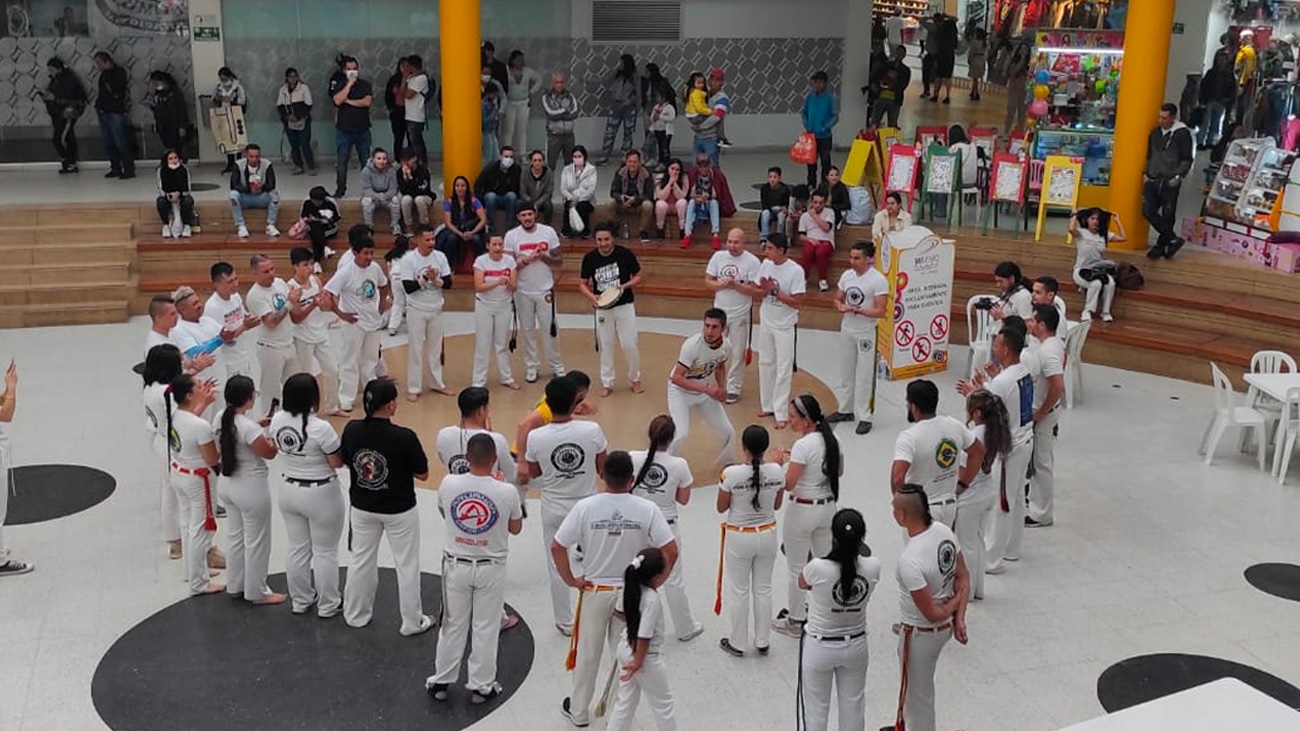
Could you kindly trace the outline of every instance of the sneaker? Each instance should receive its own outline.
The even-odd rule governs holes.
[[[343,188],[337,188],[331,196],[337,200],[346,197],[346,190]]]
[[[493,682],[487,689],[477,689],[472,692],[470,699],[471,705],[480,705],[488,701],[501,695],[503,691],[502,687],[499,683]]]
[[[298,176],[299,175],[303,175],[305,171],[302,167],[294,167],[292,171],[292,175]]]
[[[280,230],[273,224],[268,224],[265,229],[265,234],[272,237],[277,237],[281,235]]]
[[[121,173],[119,170],[111,169],[103,177],[109,179],[121,177]]]
[[[30,573],[34,570],[34,564],[13,559],[9,559],[0,565],[0,577],[7,576],[13,576]]]
[[[1026,517],[1023,524],[1027,527],[1048,527],[1053,525],[1053,521],[1038,521],[1030,517]]]
[[[191,225],[183,225],[180,236],[183,238],[188,238],[192,237],[193,231]]]
[[[391,234],[396,237],[402,234],[402,229],[398,226],[394,226],[391,230]]]
[[[744,651],[734,647],[729,641],[729,639],[724,637],[719,641],[719,646],[723,651],[732,656],[739,658],[744,656]]]
[[[713,251],[719,251],[722,247],[722,242],[718,234],[714,233],[711,238],[711,247]]]
[[[860,435],[867,435],[872,429],[872,423],[869,421],[859,421],[855,429],[855,434]]]
[[[756,644],[755,648],[760,656],[767,656],[769,652],[770,648],[769,646],[757,646]]]
[[[165,224],[162,227],[162,238],[173,238],[173,233],[171,227]]]
[[[652,237],[648,230],[642,229],[639,233],[639,239],[640,243],[645,244],[650,242]]]
[[[691,239],[689,235],[683,237],[679,245],[681,249],[688,249],[691,243]]]
[[[432,618],[427,615],[421,615],[420,621],[417,629],[413,630],[400,630],[400,634],[407,637],[414,636],[424,633],[434,626]]]
[[[1102,321],[1108,323],[1113,322],[1114,318],[1110,313],[1103,313],[1101,316]]]
[[[1080,321],[1085,322],[1091,321],[1092,315],[1090,311],[1084,311],[1081,316]]]
[[[987,568],[985,572],[986,574],[995,575],[1000,575],[1005,573],[1006,569],[1005,565],[1001,563],[997,564],[997,565]]]
[[[334,256],[335,252],[331,247],[325,245],[324,250],[324,256],[326,259],[330,258]]]
[[[526,371],[525,380],[528,383],[535,383],[538,379],[538,373],[535,369],[530,369]]]
[[[684,642],[689,642],[703,633],[704,629],[701,623],[696,622],[690,631],[678,637],[679,641]]]
[[[123,173],[118,176],[118,179],[123,180],[134,179],[137,175],[133,172],[130,173]]]
[[[797,639],[803,635],[804,621],[793,620],[789,617],[787,610],[783,610],[777,619],[772,622],[772,629],[776,632]]]
[[[823,279],[818,281],[818,288],[820,292],[828,292],[829,288],[828,282]]]
[[[1185,240],[1181,238],[1177,238],[1167,246],[1164,253],[1164,258],[1168,259],[1172,259],[1175,255],[1185,244]]]
[[[589,725],[589,721],[585,720],[580,720],[576,713],[571,708],[571,699],[567,697],[563,700],[561,712],[575,727],[584,728]]]
[[[740,393],[727,393],[725,400],[726,404],[733,404],[738,403],[741,397]]]
[[[728,139],[724,138],[720,138],[717,145],[721,148],[730,148],[734,146]]]
[[[61,169],[57,172],[61,175],[68,174],[74,174],[79,173],[79,169],[77,165],[74,164],[61,167]]]
[[[237,228],[237,236],[241,238],[248,238],[250,234],[246,225],[241,224]]]
[[[826,421],[830,423],[839,423],[852,421],[854,417],[852,414],[837,411],[832,413],[826,417]]]
[[[1165,256],[1165,247],[1159,244],[1157,244],[1149,249],[1146,255],[1148,259],[1153,260],[1159,259]]]
[[[425,685],[427,694],[436,701],[446,701],[448,697],[448,692],[450,684],[444,683],[438,683],[434,682],[434,677],[431,676],[426,679]]]
[[[572,625],[567,625],[555,624],[556,628],[558,632],[562,635],[566,637],[572,637],[573,631]]]

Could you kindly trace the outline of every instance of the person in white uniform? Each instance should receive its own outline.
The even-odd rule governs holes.
[[[255,282],[249,289],[246,302],[250,314],[260,320],[261,327],[256,332],[257,357],[260,369],[259,392],[260,409],[266,411],[273,400],[279,402],[283,383],[291,375],[299,371],[294,343],[294,326],[291,317],[291,303],[301,299],[301,290],[275,276],[275,264],[270,258],[259,254],[249,260]]]
[[[548,548],[564,584],[580,591],[576,626],[572,634],[566,667],[573,671],[573,692],[562,704],[562,712],[577,728],[589,725],[590,707],[605,644],[615,648],[623,623],[615,617],[625,578],[624,570],[641,550],[654,546],[664,552],[665,568],[670,571],[677,558],[677,546],[671,530],[658,507],[647,499],[630,494],[634,476],[631,457],[625,452],[615,451],[604,462],[604,478],[607,490],[579,501],[565,518]],[[582,575],[576,577],[570,567],[570,549],[580,545],[583,552]],[[536,445],[537,431],[530,440],[529,449]]]
[[[675,704],[669,685],[669,673],[662,654],[664,631],[663,611],[660,595],[671,570],[662,551],[657,548],[646,548],[639,552],[625,569],[622,596],[619,602],[624,626],[616,645],[615,658],[620,672],[616,700],[607,725],[607,731],[630,731],[641,696],[645,695],[658,731],[676,731]]]
[[[225,589],[224,585],[210,582],[206,557],[216,531],[213,489],[216,476],[213,466],[219,463],[219,454],[212,425],[200,415],[216,400],[211,383],[183,374],[173,380],[169,391],[165,393],[171,486],[176,492],[183,518],[182,546],[187,584],[191,595],[216,593]]]
[[[253,380],[246,376],[234,376],[226,382],[224,396],[225,405],[218,417],[216,427],[221,461],[218,491],[229,513],[227,524],[227,593],[256,605],[282,604],[287,596],[270,590],[266,583],[271,547],[271,498],[269,489],[267,460],[276,457],[277,447],[264,433],[263,424],[269,424],[270,415],[256,421],[247,414],[254,408],[257,396]]]
[[[170,559],[178,559],[182,557],[180,514],[176,493],[170,486],[167,435],[166,428],[168,407],[165,394],[172,381],[183,372],[182,357],[175,344],[154,345],[147,353],[142,375],[144,383],[142,396],[145,415],[145,431],[150,443],[151,457],[150,461],[159,476],[161,522],[164,541],[168,544]]]
[[[318,617],[325,618],[336,616],[341,608],[338,565],[338,548],[345,520],[345,503],[336,470],[343,466],[339,436],[330,423],[316,416],[320,403],[319,385],[310,373],[292,375],[284,385],[282,409],[272,417],[269,431],[279,451],[281,478],[278,493],[278,502],[285,524],[288,542],[286,578],[293,614],[306,614],[315,603]]]
[[[514,294],[516,316],[522,336],[527,383],[536,382],[541,367],[536,341],[540,337],[547,362],[555,376],[563,376],[565,371],[560,351],[554,299],[555,276],[552,268],[562,265],[560,241],[553,228],[537,221],[536,209],[529,205],[521,205],[516,214],[520,225],[507,231],[503,240],[505,252],[513,258],[517,266],[517,288]]]
[[[146,355],[155,346],[164,344],[177,345],[171,334],[181,318],[171,294],[153,295],[149,304],[150,329],[146,335],[144,351]],[[196,375],[211,366],[216,360],[216,356],[211,353],[198,353],[194,357],[182,356],[182,367],[184,372]]]
[[[313,270],[315,264],[310,249],[297,247],[289,252],[294,271],[293,285],[299,292],[298,299],[290,301],[290,318],[294,325],[293,333],[298,367],[302,372],[319,373],[323,397],[322,412],[327,414],[337,411],[338,381],[338,368],[333,349],[330,345],[328,328],[331,317],[329,313],[332,307],[330,295],[325,292]]]
[[[180,318],[172,329],[170,337],[184,357],[189,352],[191,365],[196,365],[202,354],[207,353],[213,356],[207,366],[196,371],[191,367],[191,374],[213,382],[214,389],[222,389],[227,376],[224,356],[228,348],[222,346],[223,341],[222,324],[203,314],[204,306],[192,287],[182,286],[173,292],[172,297]]]
[[[1067,310],[1065,301],[1059,295],[1059,283],[1056,278],[1045,275],[1036,278],[1032,286],[1032,303],[1036,306],[1040,304],[1052,305],[1058,312],[1059,320],[1055,335],[1064,343],[1068,334],[1069,327],[1067,319]]]
[[[3,535],[3,528],[7,513],[12,463],[7,432],[7,425],[12,422],[16,407],[16,392],[18,377],[16,363],[11,362],[4,375],[5,391],[0,398],[0,494],[0,524],[0,577],[20,575],[32,572],[35,568],[33,563],[12,558]]]
[[[908,484],[893,496],[893,518],[907,533],[896,571],[900,603],[899,652],[901,681],[896,726],[911,731],[935,731],[935,672],[941,651],[952,637],[964,645],[967,641],[965,614],[969,595],[969,573],[955,536],[947,526],[932,519],[925,490],[918,485]]]
[[[407,372],[407,400],[417,401],[422,390],[423,370],[427,367],[432,391],[444,395],[452,395],[443,378],[444,290],[452,288],[452,270],[444,254],[434,249],[434,236],[432,228],[427,224],[417,224],[413,238],[416,248],[407,253],[400,261],[401,288],[405,291],[409,338]]]
[[[1081,212],[1076,211],[1070,220],[1069,233],[1073,238],[1077,250],[1073,273],[1073,282],[1086,292],[1086,299],[1080,321],[1089,321],[1097,312],[1105,323],[1113,321],[1111,309],[1117,286],[1112,263],[1105,260],[1105,253],[1109,242],[1122,242],[1126,240],[1126,234],[1122,223],[1117,216],[1095,207]],[[1109,222],[1113,218],[1119,231],[1113,234],[1109,230]]]
[[[635,254],[629,248],[614,244],[616,224],[611,221],[596,225],[594,232],[596,248],[583,256],[580,269],[579,291],[592,305],[595,318],[603,397],[612,392],[616,377],[614,353],[615,341],[622,348],[628,371],[632,392],[639,394],[645,392],[642,386],[634,289],[642,282],[643,276],[641,266]],[[610,290],[619,292],[618,298],[606,308],[600,309],[600,297]]]
[[[722,530],[720,569],[725,582],[730,632],[719,643],[722,650],[735,657],[742,657],[749,642],[752,597],[753,648],[761,655],[769,653],[772,607],[772,577],[778,546],[776,530],[776,511],[781,508],[785,492],[786,474],[779,464],[764,462],[770,443],[769,431],[758,425],[749,425],[741,434],[745,463],[729,466],[723,470],[716,500],[717,511],[725,514]],[[720,592],[715,601],[714,614],[721,614],[723,601]]]
[[[466,688],[471,692],[471,703],[480,705],[503,692],[496,679],[499,619],[503,611],[509,536],[521,533],[523,525],[522,504],[514,487],[497,479],[497,464],[510,456],[501,450],[500,436],[481,431],[470,436],[461,454],[467,470],[448,474],[439,485],[438,504],[446,524],[442,570],[445,603],[442,608],[434,675],[426,678],[426,691],[436,700],[446,700],[449,688],[459,675],[467,637],[471,645]]]
[[[1033,303],[1032,283],[1024,277],[1018,265],[1011,261],[1004,261],[995,266],[994,273],[994,280],[998,293],[989,311],[992,321],[990,326],[993,335],[1002,328],[1006,317],[1017,317],[1023,320],[1031,316]],[[981,348],[976,351],[972,360],[972,377],[984,369],[992,357],[988,350]]]
[[[759,358],[760,364],[760,417],[773,416],[776,421],[776,429],[782,429],[786,427],[785,411],[788,407],[794,363],[796,359],[797,331],[799,311],[806,288],[804,269],[788,258],[788,239],[782,234],[776,233],[769,236],[763,247],[765,258],[758,272],[758,287],[764,294],[760,308]]]
[[[1057,437],[1065,387],[1064,363],[1066,354],[1065,343],[1055,335],[1059,323],[1057,310],[1049,305],[1035,305],[1033,316],[1027,322],[1029,336],[1039,345],[1026,349],[1024,362],[1034,379],[1033,455],[1031,459],[1029,501],[1025,523],[1026,527],[1045,527],[1054,523],[1054,450]]]
[[[675,455],[689,436],[692,411],[697,409],[722,443],[716,462],[721,465],[729,463],[734,455],[735,431],[722,403],[727,399],[726,371],[724,367],[732,354],[730,343],[725,337],[727,314],[718,308],[711,308],[705,312],[702,331],[686,338],[680,349],[677,362],[670,373],[667,390],[668,411],[674,423],[679,426],[668,451]]]
[[[881,563],[864,544],[866,529],[864,519],[858,511],[846,508],[838,511],[833,518],[831,529],[832,548],[825,557],[815,558],[804,567],[798,579],[799,585],[807,593],[809,610],[800,652],[799,699],[803,727],[809,731],[827,731],[833,685],[838,702],[838,728],[842,731],[864,731],[867,712],[865,685],[868,667],[867,604],[880,580]]]
[[[239,281],[233,266],[225,261],[211,265],[210,275],[213,292],[204,304],[203,315],[221,324],[221,335],[225,344],[222,350],[226,377],[237,375],[253,375],[249,356],[240,338],[243,333],[257,326],[261,321],[248,312],[238,291]]]
[[[832,424],[857,420],[856,433],[862,435],[870,432],[874,413],[877,372],[877,353],[876,340],[877,320],[885,314],[889,288],[888,280],[874,267],[875,243],[865,241],[854,244],[850,253],[851,268],[843,272],[837,285],[835,297],[836,308],[842,315],[840,330],[840,386],[837,390],[838,410],[827,417]]]
[[[726,383],[726,403],[731,404],[740,401],[743,386],[745,369],[749,362],[747,355],[751,346],[753,300],[765,293],[755,284],[761,263],[758,257],[746,250],[745,234],[740,228],[733,228],[728,231],[725,249],[712,255],[706,268],[705,285],[714,292],[713,306],[726,314],[725,336],[729,344]]]
[[[982,444],[976,441],[963,422],[948,416],[936,416],[940,390],[931,380],[919,379],[907,383],[906,400],[909,428],[898,435],[890,474],[891,490],[896,493],[907,483],[920,484],[926,491],[932,516],[952,528],[956,513],[957,491],[969,485],[982,458]]]
[[[350,475],[351,567],[344,597],[344,619],[350,627],[364,627],[371,622],[378,580],[378,556],[381,537],[386,537],[395,565],[401,618],[400,635],[411,636],[426,632],[434,622],[423,613],[420,589],[420,525],[414,481],[428,479],[429,463],[419,439],[413,430],[391,423],[397,409],[398,391],[395,383],[387,379],[375,379],[366,384],[363,396],[365,419],[350,421],[345,427],[341,442],[341,453]]]
[[[478,434],[487,434],[497,446],[497,461],[493,464],[492,474],[500,473],[499,479],[509,484],[515,484],[517,479],[517,465],[510,453],[509,443],[503,435],[491,430],[490,403],[490,391],[482,387],[469,387],[458,393],[457,402],[461,417],[459,424],[444,427],[437,433],[435,445],[439,461],[446,467],[448,474],[464,474],[470,471],[470,464],[466,456],[469,439]],[[522,506],[523,497],[522,490],[520,497]]]
[[[541,495],[540,503],[544,544],[549,550],[561,525],[579,501],[596,493],[597,477],[604,474],[607,444],[605,435],[599,424],[591,421],[577,421],[571,417],[578,398],[578,386],[568,378],[554,377],[546,385],[545,402],[551,412],[552,422],[528,432],[524,455],[530,477],[530,484],[540,489]],[[569,588],[571,584],[563,579],[569,567],[559,567],[555,561],[555,553],[550,552],[548,564],[551,597],[556,625],[561,634],[574,635],[574,615]]]
[[[658,506],[672,530],[680,552],[681,544],[681,533],[678,527],[678,507],[689,503],[693,481],[693,476],[686,460],[672,454],[668,450],[675,437],[675,420],[667,415],[661,414],[652,419],[648,429],[649,449],[630,451],[636,476],[633,482],[633,494],[646,498]],[[703,632],[703,625],[694,620],[685,587],[680,562],[671,571],[663,588],[678,639],[685,642],[695,639]]]
[[[971,600],[984,599],[984,580],[987,561],[986,552],[986,526],[992,522],[994,506],[999,502],[999,488],[995,486],[993,476],[1003,474],[1002,464],[1011,449],[1011,438],[1006,409],[999,397],[983,389],[973,392],[967,397],[966,408],[969,428],[975,441],[982,445],[983,455],[973,478],[968,485],[958,484],[956,510],[953,527],[963,554],[967,558],[971,581]],[[971,458],[968,452],[966,466],[969,467]]]
[[[504,239],[500,236],[493,236],[488,240],[487,253],[476,258],[473,264],[475,300],[474,314],[475,330],[475,348],[473,365],[472,386],[483,387],[487,385],[491,358],[495,354],[498,374],[502,385],[512,390],[520,390],[513,376],[510,359],[513,346],[512,319],[514,311],[514,294],[518,285],[518,273],[514,258],[504,253]]]
[[[334,311],[342,321],[342,353],[339,366],[339,412],[332,415],[345,415],[353,409],[356,396],[361,385],[375,377],[380,355],[380,340],[384,323],[383,315],[389,306],[389,281],[379,264],[374,261],[374,241],[367,235],[352,242],[353,260],[348,266],[341,263],[326,285]]]

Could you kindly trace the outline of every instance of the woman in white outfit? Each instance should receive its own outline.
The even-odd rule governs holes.
[[[865,524],[862,515],[852,508],[837,511],[832,521],[832,547],[826,558],[815,558],[805,566],[799,578],[799,587],[808,592],[809,614],[800,648],[799,700],[804,728],[808,731],[827,731],[832,685],[838,700],[838,730],[843,731],[864,731],[867,711],[865,689],[868,661],[866,606],[880,578],[881,564],[864,546]]]
[[[1012,442],[1006,409],[1000,398],[985,390],[977,390],[968,395],[966,405],[968,420],[974,438],[984,445],[984,458],[969,487],[958,482],[954,530],[962,553],[966,556],[971,575],[971,599],[983,599],[986,558],[986,529],[993,519],[993,509],[1000,493],[1000,484],[995,484],[992,475],[1001,475],[1003,461],[1010,452]]]
[[[397,283],[392,289],[392,305],[385,317],[385,321],[389,336],[396,335],[401,325],[405,314],[407,294],[400,284],[401,279],[400,270],[400,264],[405,255],[410,251],[410,240],[406,235],[400,234],[394,238],[394,246],[385,255],[386,272],[390,282]]]
[[[731,465],[724,469],[717,496],[717,511],[726,515],[722,528],[722,579],[725,577],[730,633],[719,642],[722,651],[741,658],[749,641],[751,594],[753,608],[754,648],[761,655],[766,655],[770,647],[772,575],[778,547],[775,512],[780,509],[784,497],[785,473],[779,465],[763,461],[770,444],[769,432],[760,425],[750,425],[743,431],[741,440],[746,460],[745,464]],[[720,592],[714,606],[715,613],[721,612],[721,596]]]
[[[183,373],[183,358],[178,348],[170,344],[155,345],[147,354],[143,373],[144,387],[142,395],[146,419],[145,426],[146,434],[149,439],[154,469],[160,468],[159,477],[162,531],[164,540],[168,545],[170,559],[182,558],[182,547],[179,506],[176,492],[171,488],[169,472],[168,441],[166,428],[168,413],[166,392],[173,380]]]
[[[641,550],[625,570],[623,592],[621,597],[622,611],[615,614],[626,623],[616,653],[617,663],[621,669],[616,701],[608,721],[607,731],[626,731],[631,728],[636,708],[644,692],[659,731],[674,731],[678,728],[674,715],[674,701],[668,682],[668,670],[661,654],[664,632],[664,624],[659,590],[668,578],[666,562],[660,549],[651,547]]]
[[[788,570],[788,607],[780,611],[772,626],[775,631],[797,638],[801,636],[806,616],[805,596],[798,584],[798,579],[809,558],[810,551],[816,555],[825,555],[831,548],[831,524],[839,494],[839,482],[843,472],[843,461],[839,443],[816,398],[808,393],[791,400],[789,407],[790,424],[793,430],[802,435],[787,453],[781,453],[779,461],[786,466],[786,489],[790,494],[791,505],[787,508],[782,537]]]
[[[486,387],[492,354],[496,354],[498,374],[503,385],[512,390],[520,390],[514,381],[510,361],[511,326],[514,311],[513,296],[518,284],[518,273],[515,259],[504,252],[504,242],[502,236],[493,236],[488,240],[487,253],[476,258],[473,264],[475,300],[474,318],[475,322],[475,351],[473,365],[472,386]]]
[[[217,421],[219,449],[222,456],[218,492],[228,512],[227,531],[227,593],[258,605],[282,604],[286,598],[284,594],[271,592],[266,582],[271,546],[271,504],[266,460],[276,457],[277,449],[264,433],[263,426],[269,424],[270,416],[255,421],[247,415],[257,402],[257,391],[252,379],[246,376],[235,376],[228,380],[224,388],[225,406]]]
[[[279,487],[279,506],[285,522],[289,544],[286,568],[288,590],[294,614],[305,614],[315,603],[318,617],[327,618],[338,614],[342,604],[338,575],[338,548],[344,524],[345,502],[335,469],[343,467],[340,436],[329,423],[315,415],[319,408],[320,394],[316,379],[309,373],[299,373],[290,377],[283,386],[283,409],[272,417],[269,430],[281,457],[282,478]]]
[[[1098,310],[1099,302],[1101,319],[1106,322],[1112,321],[1111,307],[1116,291],[1116,280],[1114,274],[1114,264],[1104,259],[1108,241],[1121,242],[1126,241],[1126,232],[1118,216],[1098,208],[1091,208],[1074,214],[1071,219],[1069,231],[1077,250],[1072,280],[1086,293],[1086,303],[1080,320],[1088,322]],[[1112,218],[1118,230],[1114,233],[1109,233],[1109,222]]]
[[[675,438],[676,424],[670,416],[661,414],[652,419],[648,432],[650,442],[649,449],[630,452],[635,476],[632,492],[653,502],[660,508],[678,543],[679,557],[675,563],[664,586],[664,591],[678,640],[685,642],[693,639],[703,632],[703,626],[693,619],[682,575],[681,560],[681,532],[678,526],[678,505],[687,505],[690,498],[693,476],[686,460],[667,451]]]
[[[191,595],[216,593],[223,590],[225,586],[210,582],[206,557],[217,528],[213,510],[215,501],[213,492],[216,475],[212,467],[220,461],[212,425],[200,415],[216,400],[211,381],[197,381],[193,376],[182,374],[173,380],[169,391],[164,392],[170,468],[169,478],[171,486],[176,493],[182,516],[182,549],[185,561],[186,577]]]

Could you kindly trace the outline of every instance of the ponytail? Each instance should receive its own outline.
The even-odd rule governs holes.
[[[824,442],[824,455],[821,473],[827,478],[834,499],[838,502],[840,490],[840,476],[842,469],[842,456],[840,446],[831,425],[826,419],[816,398],[810,394],[804,394],[795,398],[793,403],[798,413],[813,423],[816,430],[822,435]]]
[[[251,378],[237,374],[229,379],[224,387],[225,408],[222,413],[219,427],[220,473],[228,477],[233,476],[238,466],[237,450],[238,437],[235,421],[238,414],[237,409],[248,403],[256,397],[256,388]]]
[[[841,573],[839,584],[841,595],[848,598],[853,595],[852,589],[857,579],[857,561],[865,534],[865,522],[860,512],[850,508],[838,510],[833,518],[831,526],[832,542],[831,550],[825,558],[839,564]]]
[[[165,415],[167,431],[165,436],[165,440],[167,444],[167,450],[168,462],[170,463],[172,451],[172,442],[171,435],[173,431],[173,418],[172,414],[173,410],[172,387],[170,384],[164,389]]]
[[[984,440],[985,452],[981,467],[986,474],[991,472],[994,462],[999,458],[1004,458],[1010,453],[1012,442],[1008,413],[1001,398],[986,390],[981,389],[971,393],[967,400],[967,412],[972,419],[985,427]]]
[[[640,603],[644,587],[664,570],[665,562],[662,552],[659,548],[645,548],[637,554],[625,570],[623,593],[623,611],[629,645],[635,651],[640,627],[641,617]]]
[[[670,416],[662,414],[653,418],[649,425],[648,434],[650,442],[646,457],[632,484],[633,490],[643,482],[654,462],[655,456],[659,449],[666,449],[671,443],[675,436],[675,423]]]
[[[746,427],[742,433],[742,446],[750,456],[750,464],[752,469],[751,484],[754,491],[752,506],[757,511],[760,507],[760,495],[762,487],[761,474],[762,458],[770,444],[770,436],[766,429],[759,425],[751,425]]]
[[[751,503],[754,510],[759,510],[761,506],[760,502],[761,484],[761,470],[762,464],[761,455],[751,455],[751,466],[752,470],[751,483],[754,492]]]

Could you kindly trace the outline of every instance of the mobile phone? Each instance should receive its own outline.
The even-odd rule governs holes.
[[[267,416],[274,416],[278,410],[280,406],[280,400],[277,398],[273,398],[270,403],[270,405]]]

